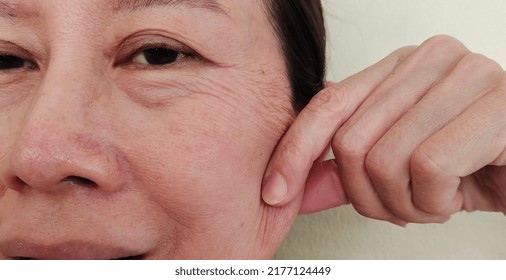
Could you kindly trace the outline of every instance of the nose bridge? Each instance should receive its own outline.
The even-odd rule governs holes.
[[[2,163],[2,179],[4,184],[16,187],[27,186],[46,191],[53,191],[70,182],[74,185],[88,186],[92,185],[111,192],[119,189],[123,183],[122,167],[116,154],[98,134],[95,126],[97,122],[93,120],[100,109],[93,100],[99,95],[97,83],[93,82],[94,72],[85,55],[73,56],[63,44],[58,51],[61,56],[51,58],[47,68],[44,72],[37,91],[33,95],[23,113],[23,120],[18,131],[17,138],[6,161]],[[74,67],[76,64],[83,67]]]
[[[66,147],[60,145],[66,145],[71,143],[62,140],[73,134],[85,129],[86,121],[85,107],[90,107],[93,105],[87,100],[91,94],[89,91],[93,91],[93,85],[86,80],[86,71],[71,71],[65,62],[54,58],[50,63],[34,96],[30,99],[30,103],[24,113],[24,120],[19,134],[18,147],[25,149],[29,147],[38,147],[53,151],[57,148],[61,149]],[[58,143],[59,147],[51,147],[51,145]]]
[[[39,96],[50,96],[54,98],[62,98],[67,97],[66,101],[81,102],[91,98],[96,97],[97,90],[100,84],[100,78],[104,78],[101,60],[97,57],[98,49],[88,44],[82,42],[86,38],[75,38],[75,36],[55,36],[54,42],[50,49],[49,59],[45,70],[44,70],[42,82],[39,88]]]
[[[47,121],[52,122],[57,119],[61,122],[70,122],[78,117],[90,102],[86,100],[91,98],[95,90],[94,86],[89,77],[90,73],[86,71],[75,69],[67,66],[72,61],[50,61],[49,67],[44,75],[31,105],[32,111],[30,115],[34,118],[47,119]]]

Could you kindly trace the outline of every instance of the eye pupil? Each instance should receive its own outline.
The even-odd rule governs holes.
[[[178,57],[178,52],[176,51],[163,48],[153,48],[151,49],[147,49],[143,51],[146,60],[149,64],[156,65],[163,65],[172,63],[176,61]]]
[[[10,69],[21,68],[25,66],[25,60],[21,58],[15,56],[7,55],[0,55],[0,70],[6,70]]]

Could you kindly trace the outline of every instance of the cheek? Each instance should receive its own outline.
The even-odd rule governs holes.
[[[163,87],[168,89],[163,93],[162,82],[158,80],[157,84],[150,82],[146,87],[156,87],[157,97],[165,96],[164,103],[156,102],[156,108],[143,105],[152,103],[134,89],[143,87],[142,85],[130,86],[128,95],[144,99],[144,103],[115,113],[115,118],[129,120],[127,124],[123,123],[116,131],[124,131],[117,139],[119,149],[127,160],[139,191],[155,204],[166,217],[186,232],[182,235],[188,240],[200,233],[203,238],[205,232],[214,234],[213,240],[219,240],[218,236],[223,234],[223,240],[232,237],[226,234],[237,234],[237,230],[246,230],[252,233],[256,230],[252,228],[245,228],[244,224],[259,227],[263,204],[260,198],[260,188],[264,170],[273,149],[292,117],[289,108],[289,94],[285,92],[285,97],[268,99],[268,92],[260,91],[259,87],[238,82],[238,78],[217,80],[206,78],[194,83],[179,81],[163,81]],[[229,231],[223,231],[223,228],[234,229]],[[170,95],[175,92],[184,94]]]

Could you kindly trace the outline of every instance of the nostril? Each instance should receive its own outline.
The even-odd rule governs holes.
[[[21,178],[17,177],[15,179],[15,185],[18,186],[23,186],[27,185]]]
[[[95,182],[86,178],[77,176],[69,176],[62,180],[62,182],[66,182],[77,185],[93,187],[97,185]]]
[[[10,188],[11,188],[18,191],[22,191],[28,185],[25,181],[18,177],[14,177],[11,182],[11,184]]]
[[[63,183],[75,185],[87,187],[96,187],[97,185],[95,182],[89,179],[83,177],[77,176],[69,176],[60,181],[60,183]],[[16,176],[13,182],[12,188],[16,190],[21,191],[26,187],[27,187],[31,186],[28,184],[22,179]]]

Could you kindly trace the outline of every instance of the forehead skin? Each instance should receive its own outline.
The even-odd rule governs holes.
[[[280,48],[260,1],[218,0],[219,10],[188,1],[142,8],[119,9],[108,0],[22,0],[3,0],[12,9],[0,11],[0,50],[31,57],[39,67],[36,71],[0,73],[0,187],[0,244],[6,240],[19,240],[48,246],[68,242],[98,242],[105,246],[125,246],[138,243],[147,258],[267,258],[273,256],[297,214],[297,204],[284,209],[272,208],[262,203],[260,196],[262,177],[271,152],[293,118],[288,80]],[[158,69],[145,68],[123,62],[143,43],[161,43],[194,52],[197,58]],[[66,177],[79,176],[97,183],[97,188],[85,188],[77,184],[60,188]],[[23,193],[12,184],[16,177],[27,184]]]

